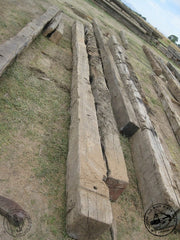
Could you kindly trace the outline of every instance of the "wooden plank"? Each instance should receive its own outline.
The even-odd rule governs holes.
[[[137,15],[137,13],[136,13],[127,6],[122,2],[118,0],[109,0],[118,6],[121,10],[126,12],[128,14],[139,23],[141,27],[142,27],[147,31],[148,35],[153,36],[151,37],[158,38],[162,38],[161,34],[157,31],[156,32],[155,28],[151,27],[151,25],[145,21],[142,17]],[[154,40],[153,38],[151,39]]]
[[[152,52],[149,48],[144,45],[142,46],[144,47],[142,47],[144,51],[144,52],[146,55],[149,61],[154,72],[157,76],[160,76],[162,74],[162,70],[159,65],[155,58],[154,57],[153,53]]]
[[[180,101],[180,84],[176,78],[168,68],[164,62],[163,61],[163,60],[157,57],[156,56],[156,60],[157,60],[159,64],[162,69],[162,71],[167,80],[167,86],[171,93],[176,99],[179,103]]]
[[[118,6],[113,6],[109,1],[105,0],[93,0],[94,2],[110,15],[122,24],[123,24],[129,29],[139,36],[140,36],[144,39],[147,40],[147,32],[143,27],[142,28],[138,22],[126,14],[122,11],[121,11],[116,7]]]
[[[23,50],[29,46],[29,45],[37,36],[42,30],[48,22],[50,22],[53,17],[59,12],[59,9],[55,7],[50,7],[43,15],[29,23],[15,36],[10,39],[4,43],[0,45],[0,77],[10,63],[14,60],[16,56],[20,54]]]
[[[170,163],[166,155],[155,130],[153,129],[149,129],[139,130],[134,134],[130,140],[135,170],[138,182],[138,186],[140,191],[144,207],[144,211],[154,204],[161,203],[165,203],[171,206],[176,209],[180,208],[179,203],[180,196],[176,184],[176,179],[175,175],[172,170]]]
[[[43,33],[43,34],[45,37],[49,36],[58,28],[59,24],[62,19],[62,13],[60,13],[54,17],[44,30]]]
[[[50,37],[49,39],[53,42],[58,45],[60,44],[60,41],[63,36],[64,30],[64,23],[61,23],[56,30]]]
[[[113,223],[110,230],[111,235],[111,239],[113,240],[117,240],[118,239],[117,236],[117,226],[116,221],[117,220],[113,219]]]
[[[168,95],[167,91],[160,83],[161,79],[160,79],[154,75],[151,75],[152,83],[153,81],[154,88],[158,95],[160,99],[164,110],[166,114],[173,131],[180,146],[180,117],[176,111],[173,107],[171,100]]]
[[[112,36],[109,41],[109,43],[110,49],[112,54],[121,78],[123,81],[125,88],[125,89],[133,107],[135,113],[138,120],[138,123],[141,128],[149,128],[151,125],[149,118],[147,118],[147,111],[141,96],[134,83],[132,79],[131,80],[131,75],[129,71],[128,67],[126,63],[126,57],[123,48],[119,44],[115,36]]]
[[[138,129],[139,128],[135,113],[132,106],[130,101],[126,93],[125,88],[122,82],[112,56],[109,49],[106,45],[104,39],[104,38],[96,22],[94,21],[93,23],[95,34],[100,51],[102,60],[105,77],[111,96],[111,102],[113,110],[114,115],[117,123],[118,129],[121,133],[129,137],[133,135]]]
[[[178,80],[180,83],[180,72],[176,70],[176,68],[169,62],[168,61],[167,65],[169,69],[175,76]]]
[[[176,184],[176,180],[175,174],[171,168],[170,162],[166,155],[159,138],[148,115],[147,111],[145,107],[141,96],[130,77],[130,74],[125,67],[126,62],[123,60],[126,58],[124,52],[122,48],[119,44],[116,38],[113,36],[109,42],[113,56],[120,72],[121,72],[125,86],[126,86],[126,90],[136,113],[137,118],[139,122],[140,128],[130,139],[133,158],[138,183],[142,198],[145,211],[153,204],[163,202],[171,205],[178,209],[179,203],[180,195],[177,189]]]
[[[127,39],[124,31],[120,31],[120,33],[119,33],[122,43],[123,46],[127,51],[128,47],[128,40]]]
[[[108,171],[107,172],[106,184],[107,184],[109,188],[110,198],[112,201],[116,201],[121,193],[122,193],[127,186],[129,181],[128,179],[126,166],[120,142],[118,129],[115,121],[111,104],[111,97],[105,81],[102,65],[97,46],[92,26],[88,26],[90,27],[86,27],[86,37],[87,49],[89,57],[90,69],[90,75],[92,90],[94,96],[97,114],[99,128],[101,139],[101,143],[103,148],[104,158],[106,162]]]
[[[87,239],[95,239],[105,231],[109,229],[112,223],[112,213],[111,204],[109,198],[109,191],[107,186],[103,180],[103,177],[106,176],[106,168],[102,153],[98,128],[95,106],[90,84],[89,79],[89,69],[88,58],[84,38],[84,27],[82,23],[76,22],[73,26],[72,34],[73,54],[73,73],[72,80],[71,103],[71,123],[69,137],[69,148],[67,162],[66,190],[67,192],[67,233],[73,238],[82,240]]]
[[[56,29],[51,35],[49,39],[53,42],[58,45],[60,44],[60,41],[63,36],[64,32],[64,26],[63,17],[61,17],[58,27]],[[64,15],[62,14],[61,14],[62,16]]]

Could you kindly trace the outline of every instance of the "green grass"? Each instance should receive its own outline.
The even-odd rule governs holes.
[[[69,107],[70,105],[70,96],[68,92],[57,85],[63,82],[69,89],[71,82],[71,71],[64,70],[59,74],[57,66],[57,71],[49,72],[47,76],[50,80],[53,76],[56,80],[57,84],[53,81],[44,81],[39,78],[41,74],[28,67],[30,62],[25,63],[23,54],[16,62],[12,64],[2,76],[0,84],[0,140],[1,152],[2,156],[1,161],[10,161],[12,157],[11,147],[14,143],[23,141],[28,139],[28,143],[36,143],[34,152],[32,156],[27,162],[32,169],[32,174],[34,173],[37,182],[41,182],[42,186],[46,186],[47,191],[44,198],[49,199],[49,208],[52,213],[48,215],[46,221],[49,231],[54,237],[54,239],[69,239],[65,231],[66,207],[65,181],[66,167],[66,161],[68,149],[68,132],[70,121]],[[35,54],[41,57],[41,49],[47,49],[53,43],[41,36],[33,43],[32,47],[36,49]],[[41,239],[45,235],[39,229],[36,237],[33,235],[31,239]],[[27,50],[25,59],[31,61],[31,49]],[[32,198],[30,202],[33,209],[38,203]],[[26,159],[28,153],[22,149],[23,158]],[[57,47],[59,51],[63,51],[64,45]],[[65,47],[68,51],[70,43]],[[16,138],[20,131],[20,137]],[[36,68],[41,67],[36,64]],[[42,225],[44,220],[41,221]],[[59,65],[63,64],[59,62]]]

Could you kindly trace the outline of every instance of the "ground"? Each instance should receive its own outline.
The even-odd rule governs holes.
[[[72,22],[70,18],[66,18],[66,23],[65,33],[60,45],[56,45],[41,35],[25,50],[7,70],[0,79],[0,194],[16,201],[29,213],[32,219],[32,228],[25,236],[19,239],[27,239],[38,240],[45,239],[52,240],[59,239],[66,240],[70,239],[67,235],[65,229],[66,205],[65,187],[66,161],[68,149],[68,133],[70,122],[70,93],[72,66],[71,33],[70,26]],[[96,17],[104,33],[112,33],[117,35],[118,31],[124,29],[126,32],[130,47],[127,53],[142,86],[152,110],[151,118],[154,124],[167,153],[171,155],[173,163],[180,169],[178,159],[180,152],[179,147],[149,77],[152,70],[140,46],[146,43],[136,36],[126,28],[99,8],[91,0],[5,0],[0,0],[0,44],[14,35],[31,20],[44,12],[50,5],[54,4],[64,11],[70,17],[85,22],[87,21],[75,14],[69,6],[71,4],[90,19]],[[157,239],[145,230],[143,219],[143,209],[133,165],[128,138],[120,137],[126,162],[130,181],[129,186],[116,203],[112,203],[114,215],[117,221],[118,240],[135,239],[133,240]],[[0,217],[0,239],[6,240],[13,239],[3,230],[3,217]],[[162,239],[173,240],[178,239],[178,234],[172,234]],[[111,240],[110,233],[108,232],[97,240]]]

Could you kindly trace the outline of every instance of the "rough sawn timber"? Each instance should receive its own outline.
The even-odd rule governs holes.
[[[113,56],[118,67],[119,72],[122,73],[123,80],[125,84],[128,94],[134,108],[137,118],[139,122],[140,128],[130,139],[132,152],[133,156],[134,165],[138,182],[139,187],[142,198],[144,208],[145,212],[152,204],[161,203],[166,203],[172,206],[176,209],[180,208],[179,202],[180,196],[180,192],[176,184],[176,178],[171,167],[170,162],[162,146],[159,138],[145,108],[142,98],[130,77],[130,74],[125,67],[126,62],[123,60],[126,59],[123,51],[116,38],[113,36],[109,42]],[[124,68],[126,71],[122,72]],[[123,67],[122,62],[124,65]]]
[[[61,18],[61,21],[60,21],[58,26],[56,30],[52,33],[49,39],[53,42],[57,44],[58,46],[60,42],[60,41],[63,36],[64,32],[64,23]]]
[[[169,62],[168,61],[167,65],[170,70],[175,76],[178,80],[180,83],[180,72],[176,70],[176,68]]]
[[[133,81],[131,78],[131,76],[130,72],[126,63],[126,58],[123,47],[119,45],[119,44],[115,36],[112,36],[109,41],[109,46],[115,62],[121,78],[125,87],[125,91],[126,91],[132,105],[134,109],[134,111],[138,120],[138,123],[141,128],[145,127],[149,127],[151,125],[149,119],[144,111],[145,106],[144,105],[143,101],[140,94]],[[138,111],[138,115],[137,113]]]
[[[180,116],[178,115],[171,102],[171,100],[168,95],[167,90],[160,84],[161,80],[162,79],[160,79],[154,75],[151,75],[152,83],[153,81],[154,88],[158,95],[160,99],[164,110],[166,114],[170,124],[175,136],[180,146]]]
[[[178,102],[180,102],[180,84],[179,82],[173,74],[166,65],[161,58],[157,57],[156,56],[156,60],[157,60],[159,64],[162,69],[162,71],[164,75],[167,80],[167,86],[171,93]]]
[[[154,72],[157,76],[160,76],[162,74],[162,70],[159,65],[155,58],[154,57],[154,56],[150,49],[144,45],[142,46],[144,47],[142,47],[144,51],[144,52],[146,55],[149,61]]]
[[[95,34],[100,52],[103,65],[103,68],[108,87],[111,95],[111,102],[115,119],[117,123],[118,129],[121,133],[129,137],[133,135],[138,129],[139,128],[136,116],[130,101],[125,91],[124,87],[123,82],[122,82],[110,51],[108,47],[107,47],[105,43],[104,38],[96,22],[94,21],[93,23]]]
[[[92,25],[88,27],[87,26],[85,31],[86,35],[87,51],[89,56],[90,70],[90,75],[92,90],[94,96],[97,114],[99,128],[104,157],[107,165],[107,176],[106,183],[109,188],[110,198],[112,201],[116,201],[121,193],[122,193],[128,184],[128,179],[126,166],[120,142],[118,129],[115,121],[111,104],[111,97],[105,81],[102,65],[97,46],[96,41],[93,30]]]
[[[112,213],[111,204],[109,198],[109,190],[103,179],[106,174],[106,167],[101,148],[99,132],[94,101],[89,80],[89,67],[84,35],[84,27],[82,23],[77,22],[73,25],[72,34],[73,58],[73,70],[71,94],[71,123],[69,137],[69,148],[67,162],[66,189],[67,195],[67,233],[73,238],[83,240],[95,239],[105,231],[109,229],[112,223]]]
[[[141,27],[139,23],[131,17],[119,9],[118,8],[118,7],[113,5],[112,3],[107,0],[93,0],[94,2],[110,15],[118,21],[123,24],[129,29],[139,36],[146,40],[147,38],[146,33],[148,32],[142,27]]]
[[[59,9],[55,7],[50,7],[45,13],[38,18],[29,23],[15,36],[11,38],[4,43],[0,45],[0,77],[6,68],[15,58],[18,55],[27,47],[29,46],[29,45],[37,36],[40,33],[47,23],[49,23],[54,16],[59,12]]]
[[[43,34],[45,37],[50,35],[57,29],[62,18],[62,13],[60,13],[54,17],[44,30],[43,33]]]
[[[124,31],[120,31],[120,33],[119,33],[122,43],[123,46],[127,51],[128,47],[128,40],[127,39]]]

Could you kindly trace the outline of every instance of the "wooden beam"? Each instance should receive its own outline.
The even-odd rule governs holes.
[[[109,188],[110,198],[112,201],[116,201],[120,195],[124,190],[127,186],[129,181],[128,179],[126,166],[120,142],[118,129],[115,121],[111,104],[111,97],[108,89],[106,83],[103,71],[102,65],[97,46],[92,26],[88,26],[90,27],[86,27],[86,37],[87,49],[89,57],[90,71],[90,75],[92,90],[94,96],[97,114],[99,128],[101,139],[101,143],[103,148],[104,158],[106,162],[107,168],[107,174],[106,183]]]
[[[69,137],[69,148],[67,162],[66,193],[67,191],[67,233],[73,238],[82,240],[87,239],[95,239],[105,231],[109,229],[112,223],[112,213],[111,204],[109,198],[109,190],[103,179],[106,174],[106,168],[102,153],[95,107],[94,101],[89,80],[89,69],[88,58],[85,44],[84,33],[84,27],[82,23],[76,22],[73,26],[72,32],[73,56],[73,67],[71,99],[71,123]]]
[[[107,47],[105,43],[104,38],[96,22],[94,21],[93,23],[95,34],[97,40],[98,46],[100,50],[104,73],[111,96],[111,102],[113,110],[114,115],[116,120],[119,131],[123,134],[129,137],[133,135],[138,129],[139,128],[135,113],[132,106],[130,101],[126,93],[125,88],[122,82],[110,51],[108,47]]]
[[[2,75],[6,68],[10,65],[17,55],[19,55],[24,49],[28,47],[33,40],[39,35],[42,30],[46,25],[46,24],[50,22],[53,17],[59,12],[59,9],[55,7],[50,7],[45,13],[38,18],[29,23],[15,36],[10,39],[4,43],[0,45],[0,76]]]

